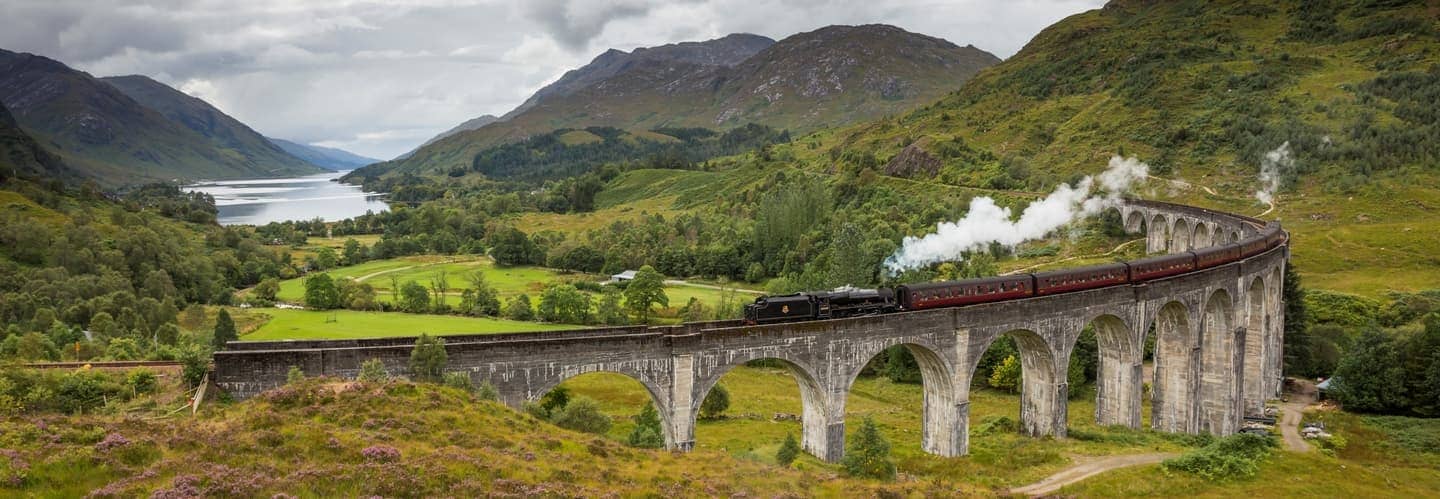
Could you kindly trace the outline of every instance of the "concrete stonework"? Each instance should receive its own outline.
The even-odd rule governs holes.
[[[968,453],[970,386],[983,353],[999,336],[1010,335],[1019,347],[1022,367],[1021,427],[1028,435],[1065,437],[1068,399],[1067,368],[1076,340],[1087,326],[1093,326],[1099,346],[1096,421],[1140,428],[1145,337],[1153,328],[1157,340],[1152,401],[1152,426],[1163,431],[1226,434],[1238,430],[1242,417],[1279,393],[1283,320],[1280,289],[1288,248],[1282,246],[1243,261],[1162,280],[990,304],[826,321],[750,326],[732,320],[667,327],[628,327],[540,333],[446,337],[450,371],[468,372],[474,381],[494,384],[505,403],[515,407],[537,399],[566,379],[589,372],[616,372],[640,381],[659,408],[669,448],[692,449],[699,404],[726,372],[751,360],[776,359],[796,378],[802,402],[802,443],[807,452],[831,462],[841,459],[845,444],[845,408],[852,384],[868,362],[886,348],[903,345],[914,355],[921,370],[924,395],[922,445],[927,453],[959,457]],[[215,356],[217,386],[242,399],[284,384],[289,366],[299,366],[308,375],[357,376],[361,361],[379,358],[392,373],[405,373],[414,338],[343,341],[237,342]],[[1194,245],[1219,244],[1258,233],[1255,221],[1208,210],[1164,203],[1132,202],[1118,209],[1128,232],[1146,234],[1150,251],[1181,251]]]

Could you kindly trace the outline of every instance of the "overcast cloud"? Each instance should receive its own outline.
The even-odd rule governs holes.
[[[833,24],[883,23],[987,50],[1003,58],[1011,56],[1039,30],[1067,16],[1101,6],[1104,0],[957,0],[953,1],[799,0],[345,0],[162,0],[146,2],[75,0],[7,0],[0,3],[0,48],[42,54],[98,76],[144,74],[204,99],[267,135],[335,147],[382,159],[393,157],[471,117],[508,112],[541,86],[608,48],[630,49],[682,41],[711,39],[739,31],[777,38]]]

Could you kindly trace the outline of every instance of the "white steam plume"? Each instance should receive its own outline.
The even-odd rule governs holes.
[[[1280,147],[1266,153],[1262,159],[1259,179],[1262,185],[1261,189],[1255,192],[1254,197],[1261,202],[1267,205],[1273,205],[1274,199],[1274,194],[1279,188],[1284,172],[1293,169],[1295,161],[1291,152],[1289,142],[1285,141]]]
[[[1026,241],[1042,238],[1056,230],[1081,218],[1092,216],[1121,203],[1121,195],[1135,183],[1148,175],[1149,166],[1137,159],[1114,156],[1105,171],[1096,177],[1086,176],[1073,186],[1062,184],[1046,197],[1027,206],[1018,220],[1011,220],[1011,209],[999,207],[991,197],[978,197],[971,200],[968,213],[960,221],[939,223],[936,232],[922,237],[905,237],[901,248],[884,262],[891,273],[939,262],[962,260],[964,252],[982,249],[993,243],[1013,247]],[[1100,190],[1092,195],[1091,191],[1098,179]]]

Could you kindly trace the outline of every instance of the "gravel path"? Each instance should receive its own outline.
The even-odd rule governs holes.
[[[1054,493],[1064,486],[1079,482],[1085,479],[1104,472],[1116,469],[1134,466],[1153,464],[1178,456],[1176,453],[1152,453],[1106,457],[1086,462],[1070,467],[1040,481],[1026,486],[1010,489],[1009,494],[1016,495],[1041,496]]]

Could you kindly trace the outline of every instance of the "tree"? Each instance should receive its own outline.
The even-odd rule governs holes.
[[[179,339],[180,335],[179,327],[173,323],[166,323],[156,328],[155,335],[156,344],[168,346],[174,346]]]
[[[996,366],[989,379],[989,383],[992,387],[1014,393],[1019,391],[1022,372],[1022,367],[1014,355],[1005,358],[1000,365]]]
[[[94,340],[104,342],[118,335],[119,329],[112,315],[107,312],[101,312],[97,313],[91,317],[89,330],[91,331]]]
[[[431,280],[431,288],[434,294],[435,303],[432,309],[441,313],[449,309],[445,301],[445,294],[449,287],[449,282],[447,273],[442,267]]]
[[[551,413],[551,421],[559,427],[588,433],[601,434],[608,432],[612,425],[611,419],[600,411],[598,403],[591,398],[581,396],[571,399],[560,411]]]
[[[643,448],[659,448],[664,447],[665,443],[660,419],[653,403],[645,405],[641,412],[634,417],[636,425],[627,438],[628,445]]]
[[[1283,297],[1285,312],[1283,344],[1284,372],[1303,374],[1318,374],[1311,371],[1311,344],[1307,329],[1307,313],[1305,305],[1305,292],[1294,266],[1287,261],[1283,281]]]
[[[498,264],[504,266],[523,265],[537,263],[544,255],[536,244],[523,232],[512,227],[507,227],[496,230],[489,237],[490,255]]]
[[[529,297],[525,294],[513,296],[505,308],[505,316],[510,319],[520,321],[529,321],[534,319],[534,311]]]
[[[623,325],[627,323],[626,316],[622,308],[621,299],[622,295],[620,290],[614,287],[607,286],[597,307],[598,321],[607,325]]]
[[[632,311],[640,324],[648,323],[654,305],[658,304],[663,307],[669,305],[669,300],[663,288],[665,278],[649,265],[644,265],[637,271],[635,278],[628,283],[624,292],[626,307]]]
[[[483,271],[476,270],[467,275],[471,285],[462,298],[462,312],[471,315],[498,316],[501,311],[501,307],[497,291],[489,284]]]
[[[873,281],[878,262],[869,261],[869,255],[862,249],[865,239],[859,228],[855,224],[847,222],[842,224],[833,236],[829,248],[830,263],[825,280],[825,287],[851,286],[862,287],[869,285]]]
[[[362,262],[364,258],[365,249],[358,241],[353,238],[346,238],[342,252],[343,258],[345,265],[355,265]]]
[[[1359,412],[1390,413],[1401,411],[1405,405],[1405,381],[1406,373],[1395,340],[1385,333],[1372,327],[1360,336],[1337,368],[1334,377],[1335,398],[1340,401],[1347,410]]]
[[[883,367],[883,374],[891,381],[897,383],[920,383],[922,379],[918,363],[909,349],[901,344],[888,348],[884,352],[886,361]]]
[[[728,390],[722,385],[717,383],[706,396],[702,402],[700,410],[702,418],[713,419],[720,417],[730,406],[730,398]]]
[[[890,459],[890,445],[880,433],[872,418],[866,416],[860,428],[852,438],[841,463],[849,476],[874,478],[884,480],[890,480],[894,478],[896,473],[896,466]]]
[[[408,281],[401,287],[400,291],[401,301],[399,306],[401,310],[412,313],[423,313],[429,311],[430,300],[430,296],[425,287],[414,281]]]
[[[336,266],[339,260],[334,250],[328,247],[321,247],[316,252],[316,256],[315,260],[317,268],[320,270],[327,270]]]
[[[422,333],[417,339],[410,357],[410,369],[415,379],[422,381],[436,381],[440,380],[448,359],[444,338],[434,337]]]
[[[776,454],[776,460],[780,465],[788,467],[798,458],[801,450],[793,434],[787,433],[786,438]]]
[[[309,308],[319,310],[327,310],[336,308],[340,306],[340,299],[338,290],[333,279],[328,274],[320,273],[309,277],[304,280],[305,294],[305,305]]]
[[[275,302],[280,288],[279,279],[271,277],[263,280],[253,288],[255,296],[261,300],[268,302]]]
[[[217,351],[225,349],[227,342],[238,340],[238,334],[234,323],[230,315],[226,309],[221,308],[217,315],[212,342],[213,349]]]
[[[358,375],[357,380],[362,382],[381,383],[388,381],[390,376],[382,361],[372,358],[362,363],[360,371]]]
[[[541,319],[548,322],[583,324],[590,321],[590,300],[589,296],[577,290],[572,284],[551,285],[542,294],[538,311]]]

